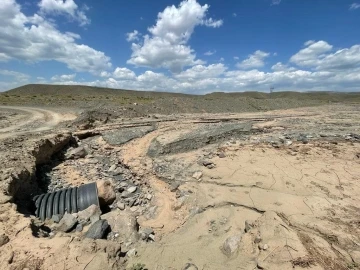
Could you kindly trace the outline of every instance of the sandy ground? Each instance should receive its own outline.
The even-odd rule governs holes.
[[[1,208],[0,235],[3,231],[10,239],[9,243],[0,248],[0,259],[6,262],[1,269],[53,269],[128,269],[137,263],[145,264],[147,269],[300,269],[358,269],[360,264],[360,142],[351,135],[360,133],[359,107],[353,106],[324,106],[320,107],[244,114],[195,114],[172,116],[160,116],[156,119],[120,119],[99,127],[92,131],[120,130],[126,126],[155,122],[157,129],[140,138],[135,139],[121,146],[110,148],[119,153],[121,161],[150,186],[154,194],[151,204],[157,207],[155,216],[150,217],[144,213],[136,216],[140,227],[151,227],[155,232],[155,242],[140,242],[136,244],[137,255],[127,258],[126,264],[114,268],[102,246],[118,244],[111,241],[97,240],[93,249],[86,249],[90,244],[78,236],[74,241],[70,235],[58,235],[53,239],[33,237],[29,228],[30,219],[16,212],[16,206],[9,204]],[[189,133],[224,121],[234,123],[251,122],[252,133],[243,138],[226,137],[222,140],[191,151],[169,153],[154,157],[148,157],[148,150],[154,139],[164,144],[183,139]],[[40,117],[48,129],[62,117],[42,110],[25,109],[32,115],[30,120],[18,115],[20,125],[9,127],[1,134],[16,135],[17,129]],[[75,185],[87,182],[76,168],[59,165],[57,170],[64,175],[66,181]],[[166,165],[164,175],[159,174],[156,168]],[[100,136],[97,140],[106,148],[106,144]],[[179,186],[175,191],[170,187],[176,182]],[[298,140],[298,135],[307,137],[306,141]],[[227,239],[232,239],[230,247],[225,244]],[[190,263],[198,268],[185,268]],[[204,166],[203,160],[214,166]],[[26,264],[26,260],[33,264],[38,262],[37,266]],[[195,177],[194,172],[201,176]]]
[[[5,106],[0,106],[0,112],[3,117],[1,122],[0,131],[0,139],[4,139],[18,135],[37,132],[43,132],[55,128],[60,122],[72,120],[76,118],[76,114],[69,112],[57,112],[50,110],[46,109],[25,107]]]

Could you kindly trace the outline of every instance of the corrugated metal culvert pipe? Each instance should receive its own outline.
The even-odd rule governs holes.
[[[77,187],[72,188],[64,189],[54,192],[35,196],[33,199],[36,208],[35,215],[42,220],[51,219],[53,215],[59,214],[62,215],[66,213],[75,213],[84,210],[93,204],[99,206],[98,191],[96,183],[93,183],[87,184]]]

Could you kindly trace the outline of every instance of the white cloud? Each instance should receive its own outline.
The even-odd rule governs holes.
[[[333,46],[324,41],[319,41],[310,44],[309,46],[301,50],[290,58],[290,62],[294,63],[301,67],[306,67],[311,68],[317,70],[325,70],[329,71],[338,70],[350,70],[360,68],[360,45],[355,45],[349,48],[340,49],[332,53]]]
[[[288,65],[284,65],[283,63],[279,62],[277,63],[271,67],[272,70],[276,72],[281,71],[292,71],[297,70],[293,67],[289,67]]]
[[[1,53],[0,58],[4,60],[16,59],[29,62],[35,62],[53,60],[66,64],[71,69],[77,71],[87,71],[97,75],[100,70],[105,70],[111,68],[110,58],[103,53],[83,44],[77,44],[75,40],[81,37],[73,33],[63,33],[58,30],[55,25],[37,14],[28,17],[20,11],[20,6],[13,0],[2,0],[0,7],[0,36],[0,49]]]
[[[30,76],[26,74],[19,72],[9,70],[1,69],[0,70],[0,75],[4,76],[5,77],[9,77],[13,78],[18,81],[23,82],[25,82],[29,80],[30,78]]]
[[[306,42],[305,41],[304,46],[309,46],[315,43],[317,41],[313,40],[310,40]]]
[[[80,10],[77,5],[73,0],[41,0],[38,5],[39,5],[40,9],[43,14],[48,14],[53,15],[64,14],[68,16],[73,20],[78,21],[81,26],[86,26],[84,25],[90,24],[90,21],[85,14],[85,10],[89,9],[87,8],[89,7],[85,6]]]
[[[134,72],[133,71],[126,68],[123,68],[117,67],[113,73],[113,76],[118,79],[123,79],[127,80],[134,79],[136,76]]]
[[[128,42],[133,41],[139,40],[139,34],[140,34],[137,30],[133,30],[135,31],[126,34],[127,38],[126,39]]]
[[[235,60],[239,60],[239,57],[238,56],[234,56],[233,59]]]
[[[232,15],[233,17],[237,17],[237,13],[233,13]]]
[[[110,77],[111,75],[112,74],[106,71],[102,71],[101,73],[100,71],[100,77]]]
[[[209,56],[210,56],[216,53],[216,50],[212,51],[208,51],[204,53],[204,55]]]
[[[223,64],[219,63],[221,64],[214,64],[206,66],[202,65],[197,65],[190,68],[180,73],[175,75],[174,77],[181,80],[189,80],[191,81],[195,79],[213,78],[221,75],[225,72],[227,68]]]
[[[66,74],[62,75],[56,75],[51,78],[52,81],[66,81],[73,80],[76,76],[76,74]]]
[[[156,24],[148,29],[150,35],[145,35],[140,43],[132,43],[132,54],[127,63],[137,66],[156,68],[165,68],[169,69],[173,72],[180,72],[184,67],[205,63],[197,59],[193,49],[190,48],[187,44],[196,26],[203,25],[215,28],[222,25],[222,20],[215,20],[211,18],[206,18],[207,12],[210,7],[206,4],[202,6],[195,0],[184,0],[178,7],[172,6],[166,7],[164,11],[159,13]]]
[[[360,4],[358,3],[352,3],[349,8],[350,10],[354,10],[360,8]]]
[[[258,50],[253,54],[249,55],[248,58],[244,60],[236,65],[238,68],[245,69],[259,68],[264,66],[265,64],[264,62],[265,58],[269,57],[270,53],[264,52],[260,50]]]
[[[219,60],[220,62],[224,62],[225,60],[222,56]]]
[[[279,5],[280,4],[282,0],[272,0],[272,5]]]
[[[324,57],[324,53],[326,53],[332,50],[333,46],[324,41],[312,42],[314,41],[309,41],[305,43],[307,47],[301,50],[290,58],[290,62],[297,64],[299,66],[316,66],[320,59]]]
[[[204,19],[203,24],[210,27],[217,28],[223,25],[223,20],[215,20],[211,18],[205,20]]]

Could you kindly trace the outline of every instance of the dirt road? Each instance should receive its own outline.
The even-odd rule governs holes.
[[[3,124],[4,127],[0,128],[0,139],[2,139],[17,135],[23,134],[31,132],[39,132],[48,130],[52,129],[59,124],[62,120],[68,120],[69,115],[66,116],[60,113],[53,111],[45,109],[34,108],[26,107],[4,106],[0,106],[0,111],[4,115],[3,117],[6,121],[5,125]]]

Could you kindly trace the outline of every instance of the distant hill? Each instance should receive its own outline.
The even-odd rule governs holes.
[[[244,92],[232,93],[216,92],[204,95],[195,95],[176,93],[125,90],[86,86],[72,85],[58,85],[30,84],[13,89],[0,94],[0,105],[9,105],[44,106],[54,107],[58,106],[62,107],[66,106],[80,108],[104,108],[117,111],[121,110],[124,114],[133,115],[146,115],[154,113],[170,114],[179,113],[195,113],[199,112],[220,113],[228,112],[232,113],[241,112],[265,111],[279,109],[285,109],[339,103],[360,103],[360,93],[320,92],[275,92],[271,94],[259,92]]]

